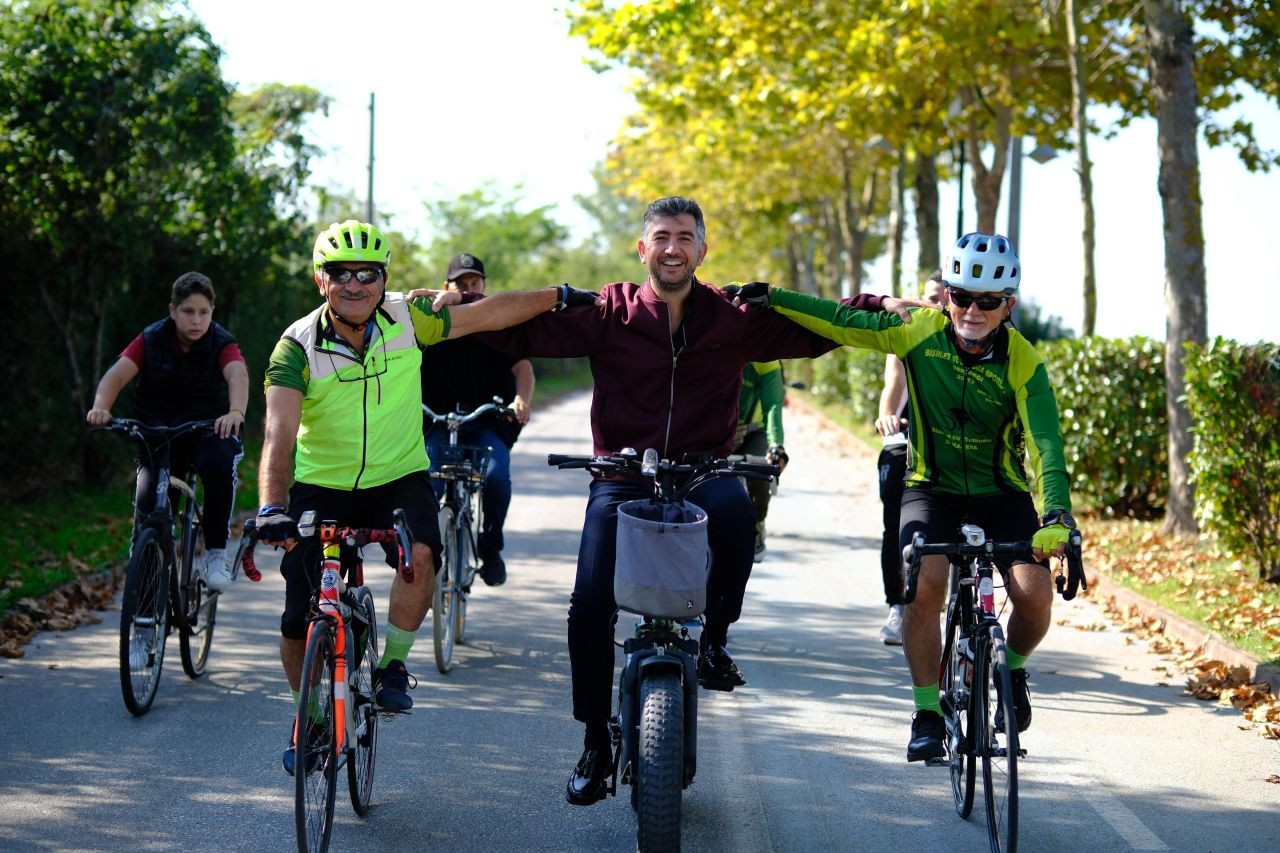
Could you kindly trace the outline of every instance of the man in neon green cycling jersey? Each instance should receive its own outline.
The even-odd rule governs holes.
[[[739,416],[734,441],[734,453],[765,457],[769,463],[784,469],[789,459],[784,447],[783,409],[785,400],[785,390],[781,361],[776,360],[768,362],[750,362],[744,367],[739,403]],[[766,519],[771,496],[772,482],[751,480],[745,483],[757,515],[754,561],[761,562],[766,549]]]
[[[905,547],[919,531],[931,542],[956,541],[958,525],[965,519],[982,526],[990,540],[1031,540],[1038,564],[998,562],[1013,606],[1008,625],[1008,653],[1019,732],[1030,726],[1031,710],[1025,662],[1048,630],[1053,588],[1046,555],[1063,553],[1070,530],[1074,528],[1056,401],[1042,361],[1027,340],[1008,322],[1022,273],[1012,245],[1003,236],[972,233],[958,239],[943,271],[949,303],[944,309],[917,308],[908,326],[897,315],[858,311],[828,300],[756,284],[743,287],[742,301],[768,304],[792,320],[839,343],[875,349],[898,356],[906,366],[911,421],[910,456],[901,509],[900,544]],[[945,730],[940,713],[938,675],[941,641],[938,616],[947,588],[947,558],[933,555],[922,560],[916,599],[905,609],[904,640],[916,709],[906,756],[910,762],[942,756]],[[1024,453],[1031,465],[1042,513],[1038,518],[1023,465]]]

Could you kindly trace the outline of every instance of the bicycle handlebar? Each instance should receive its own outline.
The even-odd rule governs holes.
[[[139,420],[113,417],[106,425],[91,427],[90,431],[107,431],[123,433],[139,440],[144,440],[151,437],[163,437],[171,440],[185,434],[205,429],[212,430],[216,419],[205,419],[186,422],[172,426],[147,424]]]
[[[999,556],[1036,562],[1030,541],[1004,542],[987,541],[979,544],[970,544],[966,542],[946,543],[925,543],[923,534],[917,533],[912,543],[903,549],[903,561],[909,566],[904,601],[909,604],[914,600],[917,589],[918,573],[922,557],[932,555],[945,555],[953,562],[964,562],[966,558],[993,558]],[[1059,560],[1059,570],[1055,578],[1056,591],[1067,601],[1074,599],[1080,589],[1089,590],[1083,566],[1081,545],[1082,537],[1078,530],[1072,530],[1066,548]],[[1062,575],[1061,565],[1065,561],[1068,574]]]
[[[323,521],[317,524],[311,534],[306,536],[300,534],[299,538],[285,545],[286,550],[292,550],[302,539],[314,539],[323,544],[342,543],[354,548],[370,544],[397,544],[399,551],[399,573],[406,583],[412,583],[416,577],[411,557],[411,544],[403,510],[397,508],[393,513],[393,527],[388,529],[356,528],[339,526],[336,522]],[[254,549],[260,540],[256,526],[256,519],[251,518],[246,523],[233,567],[243,565],[246,577],[255,582],[261,580],[261,572],[257,569],[254,559]]]
[[[466,424],[490,412],[509,417],[514,417],[514,410],[501,401],[501,397],[494,397],[492,402],[484,404],[469,413],[454,412],[456,413],[437,414],[424,403],[422,405],[423,412],[435,423],[456,428]]]
[[[643,458],[638,456],[633,451],[612,455],[584,456],[580,455],[548,454],[548,465],[562,469],[582,468],[598,474],[627,473],[653,478],[660,491],[666,497],[663,483],[669,488],[677,477],[688,474],[689,480],[669,494],[670,500],[679,500],[707,479],[720,476],[739,476],[747,479],[768,480],[779,475],[780,466],[714,458],[698,462],[682,463],[656,458],[656,451],[649,450]]]

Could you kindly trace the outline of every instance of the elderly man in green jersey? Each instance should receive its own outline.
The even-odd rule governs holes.
[[[757,284],[743,287],[741,300],[769,305],[794,321],[839,343],[875,349],[898,356],[906,367],[909,390],[910,458],[901,507],[899,546],[905,547],[919,531],[931,542],[954,541],[962,518],[980,525],[991,540],[1031,540],[1038,564],[998,561],[1012,607],[1008,627],[1008,662],[1011,670],[1018,731],[1026,730],[1032,720],[1025,661],[1048,631],[1053,588],[1046,555],[1062,553],[1074,526],[1056,402],[1044,366],[1034,348],[1009,322],[1022,272],[1012,245],[1004,236],[970,233],[959,239],[942,271],[949,304],[943,308],[917,308],[908,326],[895,314],[860,311],[827,300]],[[906,609],[903,638],[916,708],[907,754],[909,762],[942,757],[945,731],[939,704],[938,663],[942,651],[938,616],[947,590],[947,558],[931,555],[922,561],[916,598]],[[1023,464],[1024,451],[1031,466],[1041,511],[1038,517]]]
[[[386,290],[391,252],[385,236],[373,225],[350,220],[329,226],[318,235],[313,252],[314,280],[324,303],[287,329],[272,353],[266,375],[266,425],[259,479],[258,533],[265,542],[284,545],[297,537],[297,521],[305,510],[356,527],[390,528],[394,508],[405,510],[417,579],[407,584],[397,573],[391,589],[385,651],[374,674],[377,705],[388,712],[411,708],[406,657],[430,604],[440,549],[436,498],[427,475],[429,464],[421,435],[421,347],[474,332],[504,328],[546,311],[594,301],[595,295],[565,286],[501,294],[473,304],[449,307]],[[280,568],[287,583],[281,624],[281,660],[296,703],[298,694],[310,599],[319,581],[319,546],[291,548]],[[282,759],[285,771],[294,773],[295,751],[292,737]]]

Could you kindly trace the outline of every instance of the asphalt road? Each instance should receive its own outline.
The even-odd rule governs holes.
[[[696,851],[985,850],[981,804],[968,822],[954,815],[946,771],[904,762],[912,704],[902,652],[877,641],[885,610],[878,569],[879,512],[872,457],[794,408],[786,416],[791,463],[770,514],[769,552],[752,577],[743,620],[731,630],[730,644],[750,683],[732,694],[702,693],[698,777],[684,797],[684,849]],[[279,769],[292,711],[276,652],[282,584],[267,551],[261,585],[240,580],[222,603],[208,675],[193,683],[182,674],[174,637],[152,712],[136,720],[122,707],[116,665],[118,609],[104,613],[101,625],[37,637],[22,660],[0,660],[0,850],[287,850],[294,845],[292,781]],[[458,649],[459,666],[446,678],[434,670],[428,621],[409,662],[418,679],[413,715],[389,721],[381,730],[373,808],[367,819],[355,818],[340,786],[333,846],[335,850],[622,851],[635,849],[634,820],[626,795],[582,809],[565,804],[562,788],[581,750],[580,729],[570,716],[565,620],[585,494],[585,474],[548,469],[546,452],[589,452],[586,394],[537,411],[515,452],[516,493],[508,526],[509,583],[498,589],[480,588],[472,600],[468,645]],[[1029,664],[1035,714],[1020,769],[1023,850],[1267,850],[1280,847],[1280,786],[1263,781],[1280,770],[1280,748],[1239,728],[1236,713],[1183,696],[1158,659],[1114,628],[1088,631],[1104,621],[1093,603],[1056,602],[1055,626]],[[367,568],[383,616],[391,572],[372,561]]]

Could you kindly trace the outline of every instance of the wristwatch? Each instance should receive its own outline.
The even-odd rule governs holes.
[[[1059,524],[1070,530],[1076,530],[1077,526],[1075,518],[1070,512],[1064,510],[1057,509],[1048,511],[1042,518],[1042,526],[1048,526],[1052,524]]]

